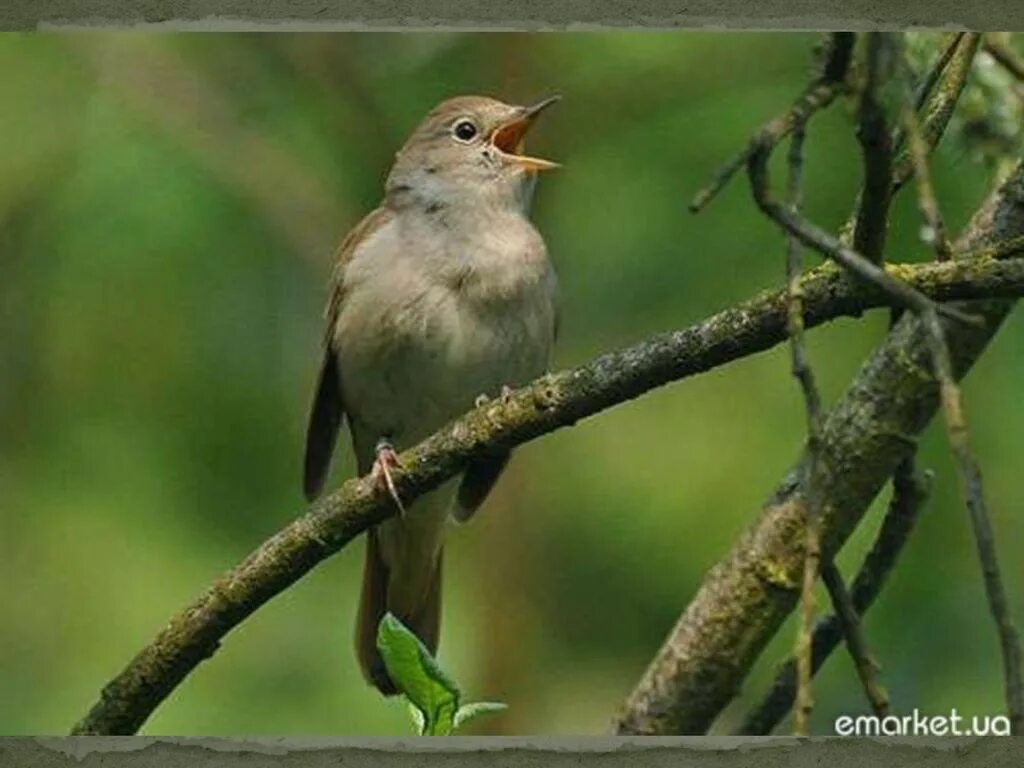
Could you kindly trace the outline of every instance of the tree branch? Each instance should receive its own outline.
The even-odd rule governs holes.
[[[822,498],[816,487],[809,487],[805,507],[806,527],[800,620],[794,647],[797,663],[797,709],[793,727],[795,735],[807,735],[809,718],[813,707],[813,698],[811,689],[812,667],[811,638],[815,607],[815,591],[820,563],[819,517]],[[802,249],[800,241],[790,233],[786,236],[786,271],[789,300],[787,330],[790,340],[791,372],[800,387],[804,402],[807,427],[807,473],[813,478],[821,439],[821,401],[814,374],[809,362],[805,344],[800,276],[802,268]],[[804,125],[794,127],[789,155],[788,205],[794,215],[799,215],[801,206],[804,134]]]
[[[946,39],[949,41],[938,55],[934,63],[915,86],[913,94],[913,108],[916,115],[925,105],[926,101],[939,79],[945,72],[946,68],[957,50],[965,33],[961,32],[948,34]],[[898,123],[893,132],[892,146],[897,149],[902,147],[905,137],[902,127]],[[939,137],[944,133],[945,125],[939,131]],[[938,138],[932,145],[938,144]]]
[[[960,96],[966,84],[970,69],[981,40],[981,33],[967,32],[961,37],[931,100],[921,125],[922,138],[929,151],[936,146],[951,118]],[[896,160],[894,166],[893,191],[894,193],[914,175],[914,162],[909,152],[904,151]]]
[[[888,218],[892,189],[891,179],[893,155],[893,143],[885,111],[878,97],[884,70],[891,68],[891,49],[894,43],[881,32],[869,32],[865,82],[860,94],[858,116],[857,138],[860,143],[864,176],[863,187],[853,225],[852,248],[877,265],[882,260],[888,231]]]
[[[841,241],[778,202],[771,194],[768,166],[769,155],[765,152],[760,152],[751,156],[748,166],[748,173],[753,197],[761,211],[804,244],[824,255],[850,272],[884,290],[898,306],[912,310],[919,314],[934,312],[957,319],[965,324],[975,323],[976,319],[955,306],[937,304],[915,288],[895,278],[892,274],[854,250],[843,245]]]
[[[798,126],[804,126],[813,114],[827,107],[845,89],[845,79],[855,39],[854,34],[849,32],[837,32],[827,36],[827,59],[820,75],[808,85],[787,111],[766,122],[744,149],[718,170],[709,185],[698,192],[688,206],[691,212],[698,213],[713,200],[740,168],[747,164],[755,154],[769,152]]]
[[[840,571],[833,561],[829,561],[822,570],[822,577],[830,596],[849,651],[866,696],[874,714],[880,718],[889,714],[889,700],[888,693],[877,678],[878,664],[870,651],[864,632],[860,614],[855,608]]]
[[[948,347],[943,330],[934,312],[922,319],[928,331],[934,371],[939,383],[940,399],[948,435],[966,500],[981,565],[988,602],[997,629],[1003,663],[1005,694],[1012,732],[1020,734],[1024,728],[1024,674],[1020,638],[1012,622],[996,552],[980,471],[969,446],[968,430],[961,391],[954,378]],[[916,113],[907,105],[903,110],[904,123],[917,186],[919,207],[923,218],[931,230],[937,259],[941,261],[950,258],[950,248],[936,198],[931,184],[926,145],[917,122]]]
[[[1018,80],[1024,83],[1024,58],[1006,42],[991,35],[986,35],[983,44],[984,50],[996,60],[1001,66]]]
[[[865,558],[849,590],[850,603],[858,616],[862,616],[874,602],[900,555],[929,492],[932,478],[931,473],[914,471],[912,458],[904,461],[893,475],[892,481],[893,489],[891,501],[880,530],[871,549]],[[781,666],[770,689],[759,705],[745,718],[736,735],[768,735],[785,716],[793,705],[796,695],[796,660],[791,658]],[[812,640],[813,658],[813,672],[817,672],[847,633],[842,625],[842,620],[838,612],[819,622],[815,629]]]
[[[936,60],[915,86],[913,102],[915,113],[923,108],[928,97],[945,70],[965,33],[961,32],[954,32],[946,34],[946,42],[941,52],[937,55]],[[893,144],[897,146],[902,142],[894,135]]]
[[[759,518],[710,572],[629,697],[616,725],[619,734],[685,734],[705,732],[722,708],[734,697],[749,669],[796,603],[803,560],[803,501],[807,479],[802,477],[803,458],[764,507]],[[858,524],[868,506],[894,470],[913,450],[913,438],[928,424],[938,405],[938,387],[932,371],[927,332],[915,315],[906,314],[864,366],[824,423],[817,482],[822,482],[831,503],[822,511],[822,557],[831,558]],[[1020,163],[976,215],[958,247],[962,251],[1024,234],[1024,168]],[[956,377],[962,376],[982,352],[1014,303],[992,300],[971,305],[985,324],[943,323]]]
[[[862,152],[864,181],[854,221],[852,241],[854,249],[874,264],[880,264],[884,258],[891,198],[891,179],[893,148],[887,116],[879,98],[883,79],[892,70],[897,41],[891,33],[868,32],[866,46],[866,75],[860,92],[857,133]],[[876,715],[884,716],[888,709],[888,697],[876,677],[877,664],[870,654],[859,616],[834,561],[827,560],[820,571],[830,597],[868,701]],[[809,686],[815,672],[812,615],[803,618],[803,632],[806,637],[803,658],[797,658],[797,702],[801,701],[800,688]],[[809,718],[798,705],[794,722],[801,726],[800,732],[808,733]],[[814,476],[814,459],[809,445],[807,462],[810,473]],[[805,567],[804,592],[812,591],[815,584],[808,584]],[[808,488],[807,496],[814,500],[816,490]]]
[[[767,349],[785,340],[788,303],[786,290],[767,291],[684,330],[664,334],[570,370],[547,376],[514,392],[508,400],[496,400],[474,410],[401,456],[404,470],[394,471],[395,483],[403,498],[410,501],[454,475],[472,458],[530,440],[674,381]],[[128,734],[136,732],[152,712],[198,664],[215,653],[223,637],[251,614],[360,533],[395,513],[387,494],[366,478],[350,480],[264,543],[181,612],[104,688],[101,697],[72,731],[77,734]],[[977,251],[979,258],[938,264],[891,266],[889,270],[937,301],[1024,295],[1024,259],[996,260],[990,257],[1024,251],[1024,240]],[[805,324],[809,329],[841,316],[857,316],[870,308],[888,306],[886,295],[871,285],[855,281],[829,264],[810,273],[801,280]]]

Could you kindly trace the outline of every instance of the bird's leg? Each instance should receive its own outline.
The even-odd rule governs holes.
[[[385,438],[380,438],[375,447],[376,458],[371,471],[371,476],[379,487],[386,490],[394,501],[401,517],[405,515],[405,509],[393,481],[391,469],[395,468],[402,469],[402,465],[397,453],[391,443]]]

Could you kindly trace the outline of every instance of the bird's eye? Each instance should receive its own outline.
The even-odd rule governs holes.
[[[453,131],[454,137],[459,141],[467,143],[471,141],[476,137],[478,130],[475,124],[471,121],[467,119],[462,119],[455,124]]]

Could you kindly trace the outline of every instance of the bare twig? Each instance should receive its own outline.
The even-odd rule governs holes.
[[[877,678],[878,665],[868,647],[860,617],[847,590],[840,571],[833,561],[828,561],[822,571],[822,577],[829,593],[848,648],[872,711],[879,717],[887,716],[889,709],[889,701],[888,694]]]
[[[963,34],[929,104],[925,117],[921,124],[921,131],[923,140],[928,149],[927,155],[937,145],[947,126],[967,80],[969,72],[982,36],[978,33],[969,32]],[[904,151],[896,160],[894,169],[893,188],[894,193],[913,176],[914,168],[913,159],[909,152]]]
[[[1024,675],[1022,668],[1020,640],[1011,620],[999,567],[979,469],[970,449],[961,391],[955,380],[944,330],[936,314],[928,311],[923,319],[928,335],[934,370],[940,385],[940,398],[950,444],[953,451],[964,492],[979,555],[989,604],[997,629],[1003,661],[1005,695],[1012,728],[1018,734],[1024,729]],[[930,180],[926,147],[915,115],[908,102],[903,111],[903,118],[917,186],[919,206],[926,223],[932,230],[937,260],[949,260],[951,250]]]
[[[885,240],[888,209],[893,197],[913,171],[913,157],[907,152],[901,154],[897,162],[893,155],[906,141],[905,120],[901,117],[893,129],[888,149],[892,177],[890,190],[886,193],[879,188],[882,153],[861,140],[865,153],[871,151],[875,156],[870,160],[865,156],[865,185],[858,196],[854,214],[841,230],[843,234],[840,241],[843,245],[850,245],[870,261],[877,262],[881,260]],[[939,93],[932,100],[928,135],[926,140],[922,129],[922,138],[928,155],[941,139],[966,80],[966,75],[973,53],[960,47],[962,43],[969,46],[970,40],[964,41],[966,33],[954,33],[952,39],[914,92],[913,101],[916,115],[935,86],[942,79]],[[958,66],[947,73],[947,68],[959,49]],[[875,138],[873,143],[882,147],[881,138]],[[860,128],[862,135],[866,131],[862,118]],[[878,130],[877,126],[869,125],[867,131]]]
[[[919,473],[914,469],[912,457],[907,457],[893,475],[893,493],[888,509],[878,535],[858,571],[848,592],[851,605],[858,616],[864,615],[880,593],[889,574],[901,553],[930,489],[931,473]],[[767,694],[736,731],[738,735],[768,735],[792,708],[796,694],[796,659],[791,659],[781,665]],[[819,622],[813,634],[813,669],[815,674],[845,635],[840,617],[835,613]]]
[[[932,66],[904,102],[901,118],[892,132],[887,161],[885,190],[875,186],[876,194],[885,196],[886,208],[883,216],[887,217],[891,193],[890,177],[893,150],[901,147],[907,135],[911,136],[910,151],[923,188],[927,191],[930,205],[921,206],[926,219],[931,223],[937,255],[943,260],[949,257],[949,246],[931,187],[927,166],[928,148],[921,134],[917,116],[951,59],[965,33],[959,32],[947,36],[949,40]],[[833,565],[825,577],[836,612],[833,619],[841,627],[874,713],[883,718],[888,711],[888,694],[875,678],[878,667],[861,636],[859,619],[863,609],[857,607],[855,598],[847,592],[840,573]],[[899,465],[893,476],[893,497],[890,513],[902,516],[909,505],[911,519],[924,498],[929,475],[917,476],[912,455]],[[895,307],[891,310],[890,331],[902,316],[902,308]],[[909,90],[909,70],[902,45],[900,63],[908,72],[907,86]],[[876,260],[871,252],[867,257]]]
[[[883,63],[883,48],[891,45],[882,32],[870,32],[868,36],[866,77],[859,101],[857,137],[861,145],[864,171],[864,183],[855,217],[852,242],[853,248],[871,262],[879,263],[883,257],[892,187],[891,180],[893,145],[884,109],[880,103],[878,93]]]
[[[1003,664],[1005,696],[1013,733],[1020,734],[1024,728],[1024,691],[1020,639],[1012,621],[998,562],[994,538],[984,496],[980,471],[969,447],[968,433],[960,388],[956,383],[943,326],[934,312],[925,316],[934,368],[940,387],[940,399],[950,443],[965,496],[982,570],[989,606],[997,628]]]
[[[924,106],[929,95],[944,72],[963,37],[964,32],[957,32],[947,35],[949,41],[938,55],[936,60],[914,89],[913,102],[915,113],[919,112]],[[893,132],[892,146],[897,149],[901,147],[905,138],[902,126],[898,123]]]
[[[790,233],[786,238],[787,248],[786,270],[788,302],[787,327],[790,343],[792,373],[801,387],[804,399],[809,438],[812,447],[816,444],[821,410],[821,402],[814,375],[809,363],[804,342],[804,311],[801,279],[802,271],[802,247],[800,241]],[[803,125],[794,130],[789,156],[790,173],[789,177],[788,196],[790,208],[795,214],[799,213],[801,201],[804,131]]]
[[[690,212],[698,213],[719,193],[738,170],[748,163],[753,154],[770,150],[789,135],[796,126],[805,124],[811,115],[829,105],[841,93],[845,86],[844,82],[852,51],[854,37],[852,33],[843,32],[830,34],[827,60],[820,76],[804,90],[787,111],[766,123],[751,140],[746,148],[719,169],[710,183],[696,194],[689,205]]]
[[[984,36],[983,46],[984,50],[1007,71],[1017,79],[1024,83],[1024,58],[1009,45],[990,34]]]
[[[928,97],[945,70],[964,34],[963,32],[954,32],[946,35],[947,42],[931,67],[914,89],[913,99],[914,109],[918,111],[923,108]]]
[[[800,385],[804,400],[808,435],[807,490],[805,506],[806,521],[805,554],[801,596],[800,620],[795,645],[798,674],[798,699],[794,730],[795,735],[808,735],[809,719],[813,706],[811,686],[812,666],[811,638],[815,608],[815,590],[820,564],[819,520],[821,499],[812,480],[815,476],[820,445],[820,426],[821,410],[820,397],[808,359],[804,342],[803,308],[800,281],[802,266],[802,246],[795,236],[788,234],[786,238],[787,250],[786,270],[789,301],[787,323],[790,345],[792,374]],[[789,174],[787,194],[790,210],[797,216],[800,208],[803,160],[804,126],[800,124],[794,127],[789,155]]]
[[[864,171],[864,183],[854,224],[853,247],[874,264],[883,263],[891,198],[891,182],[893,146],[887,117],[879,97],[883,77],[891,72],[895,42],[891,34],[871,31],[867,36],[866,57],[866,77],[860,94],[858,136],[862,151]],[[822,576],[867,699],[876,715],[885,715],[888,710],[888,696],[877,679],[877,665],[869,650],[858,612],[852,603],[840,573],[832,559],[823,565]],[[808,660],[806,674],[813,675],[813,660]]]
[[[767,163],[783,131],[768,125],[751,143],[743,155],[746,159],[752,194],[760,209],[803,244],[820,252],[862,279],[873,283],[891,296],[895,305],[921,312],[934,310],[945,316],[969,323],[974,322],[974,318],[953,307],[937,306],[919,292],[895,279],[877,264],[830,235],[774,199],[771,194]],[[787,112],[786,132],[791,131],[795,124],[804,124],[812,112],[801,113],[795,118]],[[699,195],[692,207],[696,210],[707,200]]]
[[[943,305],[936,305],[927,297],[849,247],[844,246],[839,240],[781,205],[771,196],[767,167],[767,153],[757,152],[749,159],[748,168],[753,196],[760,209],[803,243],[834,261],[858,277],[870,282],[889,295],[895,305],[904,307],[919,313],[933,311],[967,324],[977,323],[977,319],[957,308]]]
[[[806,552],[801,594],[801,607],[796,646],[797,698],[794,720],[794,734],[807,736],[812,705],[811,682],[814,673],[812,639],[815,604],[815,589],[819,568],[847,639],[847,644],[868,699],[877,714],[888,710],[887,696],[875,677],[876,665],[870,654],[856,610],[852,606],[841,577],[833,561],[827,560],[821,565],[820,538],[820,511],[822,500],[815,482],[820,444],[820,400],[802,342],[802,326],[792,318],[799,317],[798,297],[794,297],[791,307],[791,342],[794,373],[801,382],[807,408],[808,434],[807,463],[807,501]],[[891,194],[891,174],[892,152],[888,124],[878,96],[882,71],[890,68],[892,43],[883,33],[871,32],[867,41],[867,71],[860,97],[858,138],[863,149],[865,181],[856,219],[853,242],[875,264],[882,262]],[[791,212],[798,217],[800,208],[792,202],[799,194],[798,175],[800,158],[794,131],[794,149],[790,157],[791,174],[788,193]],[[794,284],[800,271],[799,240],[791,233],[786,236],[790,246],[789,279]]]
[[[910,102],[912,97],[907,82],[907,99],[901,111],[901,122],[907,137],[908,152],[912,162],[918,195],[918,204],[938,260],[943,261],[951,258],[951,248],[932,184],[928,160],[928,147],[923,136],[916,112]]]

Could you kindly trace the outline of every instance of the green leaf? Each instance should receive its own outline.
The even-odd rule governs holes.
[[[492,714],[503,711],[507,709],[507,705],[500,702],[474,702],[461,706],[456,713],[454,719],[454,727],[457,728],[469,721],[483,715]]]
[[[424,723],[420,732],[424,735],[449,735],[453,729],[460,693],[458,686],[441,668],[419,638],[390,613],[386,613],[379,624],[376,644],[389,675],[397,687],[423,716]]]

